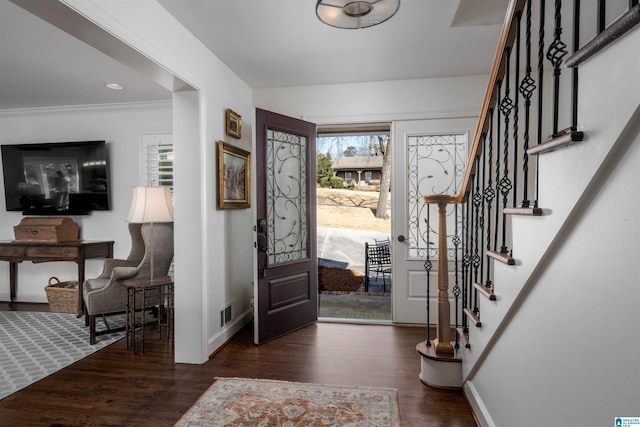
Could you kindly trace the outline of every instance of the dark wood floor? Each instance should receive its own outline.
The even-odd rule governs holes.
[[[172,426],[178,419],[218,377],[239,377],[264,378],[303,382],[398,388],[402,426],[477,426],[461,392],[436,390],[425,386],[418,379],[420,362],[414,346],[425,337],[423,328],[412,327],[318,323],[259,347],[252,344],[252,330],[246,327],[204,365],[173,364],[173,347],[165,340],[149,339],[145,341],[145,355],[132,355],[126,348],[126,343],[122,340],[79,361],[0,401],[0,426]],[[47,311],[47,305],[15,304],[12,309]],[[0,302],[0,310],[10,310],[8,304]]]

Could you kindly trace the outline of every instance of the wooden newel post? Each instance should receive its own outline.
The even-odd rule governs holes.
[[[454,354],[454,348],[451,343],[450,306],[449,298],[447,240],[446,221],[446,209],[449,203],[438,201],[439,213],[439,228],[438,251],[438,282],[436,340],[434,340],[435,346],[435,352],[438,354]]]

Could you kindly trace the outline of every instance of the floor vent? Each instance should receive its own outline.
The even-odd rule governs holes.
[[[228,305],[220,311],[220,326],[223,327],[229,323],[232,319],[232,312],[231,305]]]

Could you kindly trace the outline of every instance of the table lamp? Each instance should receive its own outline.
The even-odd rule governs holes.
[[[130,210],[127,218],[127,222],[134,223],[143,223],[143,229],[148,224],[150,228],[150,240],[149,244],[150,258],[151,280],[153,280],[154,272],[154,254],[153,227],[154,223],[162,223],[173,222],[173,205],[169,189],[168,187],[148,186],[137,186],[132,188],[132,200]]]

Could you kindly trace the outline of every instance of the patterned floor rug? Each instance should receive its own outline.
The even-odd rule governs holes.
[[[124,337],[124,332],[99,336],[96,345],[89,345],[89,330],[84,325],[84,318],[78,318],[73,314],[38,312],[0,312],[0,399],[5,397],[51,374]],[[115,326],[110,319],[111,327]]]
[[[400,427],[397,391],[393,389],[335,386],[267,380],[235,378],[218,378],[215,382],[178,421],[175,426],[333,426]]]

